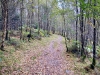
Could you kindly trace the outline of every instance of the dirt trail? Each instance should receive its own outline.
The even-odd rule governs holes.
[[[75,75],[73,71],[72,70],[73,65],[71,64],[73,64],[71,60],[70,61],[70,56],[66,56],[66,54],[64,54],[65,50],[65,46],[63,42],[62,44],[62,39],[63,39],[60,35],[57,39],[56,37],[56,40],[52,40],[50,44],[43,49],[44,48],[40,48],[42,51],[41,55],[34,60],[34,63],[31,58],[33,56],[33,52],[29,51],[24,54],[26,54],[23,60],[23,62],[21,66],[22,68],[20,72],[18,73],[13,72],[13,75]]]

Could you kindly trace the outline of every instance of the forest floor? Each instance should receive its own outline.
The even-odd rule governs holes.
[[[12,75],[74,75],[73,67],[74,67],[73,61],[71,60],[71,56],[68,54],[66,54],[66,50],[65,45],[63,39],[64,38],[60,36],[56,38],[55,38],[49,42],[46,46],[42,47],[44,46],[38,46],[37,45],[38,49],[34,49],[37,51],[32,50],[35,48],[31,48],[30,50],[25,51],[22,60],[21,58],[21,63],[17,65],[20,69],[15,71],[13,71]]]
[[[71,53],[66,53],[66,48],[65,44],[64,39],[62,36],[58,35],[53,35],[51,36],[46,38],[45,36],[42,40],[36,40],[32,41],[25,45],[24,46],[26,50],[18,50],[11,54],[13,55],[10,55],[11,59],[11,60],[5,62],[8,64],[10,64],[7,62],[11,61],[9,62],[13,61],[12,62],[16,61],[16,62],[12,64],[12,63],[7,67],[3,67],[1,71],[2,73],[0,74],[5,75],[94,75],[92,74],[85,74],[87,73],[83,74],[82,71],[83,73],[83,69],[82,64],[78,64],[76,58],[75,59]],[[6,69],[10,69],[9,71]],[[8,55],[7,56],[9,59]],[[13,60],[12,58],[13,56]]]

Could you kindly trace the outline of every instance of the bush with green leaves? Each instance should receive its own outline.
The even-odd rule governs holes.
[[[93,49],[91,45],[89,45],[85,47],[85,49],[88,53],[92,52],[92,48]]]
[[[71,40],[68,44],[68,50],[72,52],[77,52],[79,48],[80,42],[78,41]],[[77,42],[77,47],[76,45]]]
[[[25,32],[24,30],[23,34],[23,38],[24,40],[27,39],[27,34],[28,36],[29,32]]]
[[[12,31],[9,31],[10,36],[16,36],[20,35],[19,31],[15,31],[11,30]]]
[[[98,57],[100,57],[100,46],[96,46],[96,50],[97,48],[96,52]]]
[[[40,35],[43,37],[49,37],[50,35],[49,33],[48,35],[46,29],[45,31],[41,29],[40,31]]]
[[[36,39],[41,40],[41,35],[38,35],[37,31],[36,33],[35,31],[32,35],[33,38]]]
[[[31,25],[34,27],[34,29],[38,29],[38,24]]]
[[[21,48],[22,43],[19,39],[11,38],[10,41],[6,41],[6,43],[9,47],[11,45],[15,47],[16,48]]]
[[[44,37],[45,35],[44,31],[41,29],[40,32],[40,36]]]

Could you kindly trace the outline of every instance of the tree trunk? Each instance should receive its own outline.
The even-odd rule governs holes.
[[[9,40],[9,36],[10,38],[9,34],[8,25],[8,15],[7,16],[7,22],[6,29],[6,33],[5,40]],[[7,8],[7,13],[8,13],[8,9]]]
[[[5,40],[9,40],[9,32],[7,28],[6,33]]]
[[[21,29],[20,36],[20,40],[22,40],[23,35],[22,37],[23,31],[22,27],[23,25],[23,20],[22,19],[23,15],[22,17],[23,11],[23,0],[22,0],[21,7]]]
[[[78,16],[76,16],[76,47],[77,45],[77,34],[78,34],[77,30],[78,20]],[[78,14],[78,9],[77,4],[77,0],[76,1],[76,14]]]
[[[3,28],[2,32],[3,30],[2,39],[1,46],[1,50],[4,50],[4,45],[6,33],[7,24],[8,16],[8,0],[1,0],[2,13],[3,21]]]
[[[80,26],[81,38],[81,56],[84,56],[84,35],[83,32],[84,34],[84,30],[83,19],[84,21],[83,13],[83,9],[81,7],[80,12],[81,13],[80,20]]]
[[[64,13],[63,15],[64,27],[65,28],[64,31],[65,42],[66,48],[66,52],[68,52],[67,40],[66,33],[66,27],[65,22],[65,18]]]
[[[38,1],[38,35],[40,35],[40,16],[39,13],[40,15],[39,8],[39,3],[40,5],[39,0]]]
[[[94,8],[93,17],[93,23],[94,27],[93,31],[94,29],[93,34],[93,58],[91,66],[92,69],[94,69],[96,64],[96,25],[95,14],[95,10]],[[96,0],[94,0],[94,6],[96,6]]]
[[[48,13],[48,9],[47,4],[48,6],[47,0],[46,1],[46,17],[47,15],[46,19],[47,29],[47,35],[49,35],[49,18],[48,20],[49,16]]]

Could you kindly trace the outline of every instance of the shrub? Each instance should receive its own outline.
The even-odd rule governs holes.
[[[35,32],[32,34],[35,39],[38,35],[38,34],[39,33]]]
[[[13,31],[9,31],[10,36],[18,36],[20,34],[19,31],[15,31],[11,30]]]
[[[34,29],[37,29],[38,28],[38,24],[37,23],[33,25]]]
[[[22,44],[20,40],[18,39],[12,38],[11,40],[6,42],[7,45],[12,45],[16,48],[21,48],[21,44]]]
[[[39,34],[37,32],[33,34],[33,37],[36,39],[41,40],[41,35],[37,35]]]
[[[23,32],[23,40],[27,39],[27,34],[28,36],[29,32]]]
[[[96,51],[98,57],[100,57],[100,46],[96,46],[97,50]]]
[[[40,30],[40,36],[44,37],[45,35],[44,31],[42,30]]]
[[[76,41],[73,40],[72,39],[68,45],[68,49],[69,51],[74,53],[78,52],[79,44],[81,43],[77,42],[78,48],[76,45]]]

